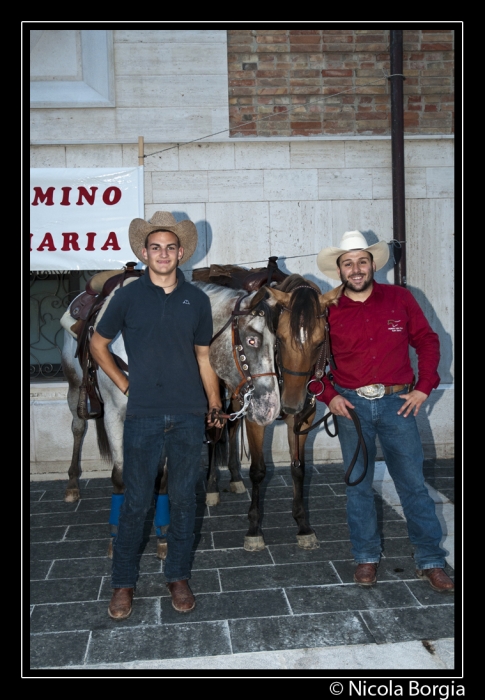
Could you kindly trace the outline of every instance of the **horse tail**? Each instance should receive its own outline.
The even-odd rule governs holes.
[[[104,461],[111,462],[112,460],[112,454],[108,437],[106,430],[103,415],[95,419],[96,426],[97,442],[98,447],[101,457]]]

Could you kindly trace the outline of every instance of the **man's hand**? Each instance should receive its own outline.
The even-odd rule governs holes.
[[[415,417],[418,413],[421,406],[424,402],[427,399],[428,395],[418,390],[414,390],[406,394],[402,394],[398,397],[402,399],[406,402],[402,406],[397,413],[400,415],[404,412],[404,417],[407,417],[413,410],[413,414]]]
[[[352,420],[351,416],[348,411],[348,408],[354,408],[353,404],[341,395],[337,395],[332,399],[328,405],[328,407],[332,414],[339,416],[343,416],[351,420]]]
[[[221,410],[221,406],[211,406],[208,413],[206,417],[207,425],[208,428],[223,428],[225,420],[220,416]]]

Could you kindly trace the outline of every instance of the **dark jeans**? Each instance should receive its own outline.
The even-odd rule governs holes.
[[[405,418],[397,413],[404,401],[398,397],[406,391],[371,400],[358,396],[356,392],[335,385],[336,390],[353,404],[360,421],[368,454],[368,470],[365,478],[359,485],[347,487],[347,516],[353,553],[356,563],[379,562],[381,554],[381,540],[378,527],[374,492],[372,487],[376,453],[376,436],[378,436],[388,470],[398,493],[407,523],[409,537],[415,549],[414,558],[418,569],[445,567],[445,550],[441,549],[442,529],[435,510],[435,504],[426,487],[423,472],[423,451],[415,417],[411,414]],[[358,441],[357,433],[353,421],[343,417],[338,417],[338,432],[345,468],[351,463]],[[362,474],[363,466],[362,450],[350,478],[353,482]]]
[[[179,415],[145,416],[127,415],[124,424],[123,448],[124,452],[123,479],[125,486],[125,498],[120,510],[118,531],[113,541],[113,563],[111,584],[113,588],[135,587],[138,576],[138,554],[142,541],[146,515],[153,503],[155,481],[163,449],[167,457],[168,473],[168,490],[170,506],[170,524],[167,537],[168,553],[164,568],[165,577],[168,582],[189,579],[191,574],[190,562],[194,535],[196,504],[195,490],[199,474],[204,433],[204,417],[190,414]]]

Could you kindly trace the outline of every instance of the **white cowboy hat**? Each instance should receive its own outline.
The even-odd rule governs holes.
[[[146,264],[147,260],[142,257],[142,250],[145,246],[146,236],[153,231],[164,230],[173,232],[178,236],[181,246],[184,250],[184,254],[180,260],[180,264],[187,262],[190,257],[194,254],[197,246],[198,236],[195,224],[189,220],[185,220],[178,222],[170,212],[162,211],[156,211],[148,222],[138,217],[131,221],[129,228],[129,240],[133,252],[140,261]]]
[[[387,262],[389,258],[389,246],[384,240],[368,247],[366,239],[360,231],[355,230],[344,233],[340,243],[340,247],[328,247],[321,250],[317,256],[317,266],[324,274],[332,279],[339,280],[340,278],[337,271],[337,260],[342,254],[351,250],[365,250],[372,254],[377,270],[381,269]]]

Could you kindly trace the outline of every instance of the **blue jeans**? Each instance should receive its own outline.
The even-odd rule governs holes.
[[[406,418],[396,413],[405,401],[399,397],[404,391],[377,399],[369,400],[361,397],[354,391],[335,385],[335,389],[353,404],[359,418],[368,454],[368,468],[366,476],[360,484],[347,487],[347,517],[353,553],[356,563],[379,562],[381,554],[381,540],[378,527],[373,485],[376,451],[376,435],[378,437],[389,473],[394,482],[406,518],[409,537],[415,549],[414,556],[417,569],[441,568],[445,566],[445,550],[441,548],[442,530],[436,514],[434,501],[430,496],[424,481],[423,468],[424,456],[415,417],[411,414]],[[358,437],[353,420],[338,416],[338,432],[345,468],[349,466],[355,453]],[[355,481],[363,472],[364,461],[360,449],[358,459],[350,476],[350,482]]]
[[[167,535],[168,553],[164,568],[165,577],[168,582],[190,579],[191,573],[191,552],[193,543],[196,507],[196,485],[199,474],[204,433],[204,417],[191,414],[179,415],[143,416],[127,415],[124,424],[123,449],[124,453],[123,476],[125,487],[125,498],[120,510],[118,531],[113,541],[113,562],[111,583],[113,588],[135,587],[138,576],[139,551],[143,538],[144,525],[147,513],[154,501],[154,486],[162,451],[166,453],[168,470],[168,491],[170,507],[170,524]]]

